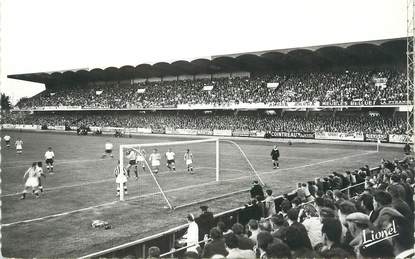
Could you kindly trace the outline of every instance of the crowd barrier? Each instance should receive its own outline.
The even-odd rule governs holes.
[[[192,246],[183,247],[179,249],[175,249],[174,246],[179,238],[183,236],[189,224],[184,224],[169,230],[131,242],[91,254],[80,257],[81,258],[116,258],[130,256],[141,258],[148,258],[148,248],[152,246],[157,246],[161,252],[161,257],[168,257],[177,258],[180,254],[185,252],[185,249]],[[234,223],[241,223],[242,225],[246,225],[251,217],[250,206],[245,205],[240,207],[234,208],[214,215],[216,223],[220,221],[224,222],[229,229]],[[291,200],[293,200],[296,196],[296,189],[286,194],[277,196],[274,200],[277,211],[280,211],[280,205],[284,198],[284,196]],[[360,187],[366,182],[361,182],[354,185],[339,190],[346,193],[350,197],[350,190],[355,189],[354,192],[365,189]],[[370,169],[371,175],[379,173],[380,167]],[[248,195],[249,189],[244,190]],[[194,219],[197,223],[198,218]],[[312,201],[301,204],[303,205]],[[204,242],[203,240],[198,243]]]
[[[92,132],[99,130],[103,132],[111,132],[120,131],[124,133],[152,134],[150,133],[159,134],[186,135],[225,136],[248,137],[252,137],[265,138],[263,137],[276,138],[306,139],[329,140],[352,141],[361,142],[377,142],[379,141],[383,143],[406,143],[410,141],[410,136],[402,134],[359,133],[337,132],[293,132],[273,131],[269,132],[253,130],[243,130],[195,129],[165,127],[157,128],[135,128],[113,127],[99,127],[91,126],[90,128]],[[43,128],[39,125],[26,125],[6,124],[2,124],[2,129],[18,129],[37,130]],[[55,126],[51,125],[46,128],[52,130],[65,130],[65,126],[59,125]],[[71,130],[76,130],[76,126],[70,126]]]

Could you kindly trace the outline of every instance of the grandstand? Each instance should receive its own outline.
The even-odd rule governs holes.
[[[329,208],[335,204],[334,190],[342,190],[345,194],[342,200],[363,194],[362,185],[372,196],[377,188],[382,189],[395,171],[402,183],[413,184],[413,161],[409,159],[400,162],[394,160],[403,158],[402,145],[407,143],[412,133],[407,129],[408,95],[406,81],[406,38],[392,39],[224,55],[190,61],[164,62],[131,66],[100,68],[53,72],[9,75],[9,78],[45,84],[47,90],[30,98],[20,100],[12,112],[3,116],[2,127],[13,137],[22,136],[29,148],[24,161],[15,161],[14,154],[4,153],[7,162],[2,164],[2,205],[3,255],[19,257],[117,257],[132,256],[145,257],[149,246],[159,246],[166,257],[187,226],[183,220],[188,212],[197,213],[199,204],[208,204],[216,214],[216,222],[223,221],[228,228],[237,222],[245,224],[252,218],[254,204],[243,206],[249,199],[247,192],[254,172],[274,191],[277,210],[287,214],[282,203],[297,203],[300,196],[296,186],[298,182],[320,185]],[[113,140],[115,145],[179,141],[216,136],[234,140],[246,154],[246,161],[228,145],[222,143],[220,163],[224,181],[216,185],[210,184],[212,166],[207,159],[196,168],[200,172],[197,178],[170,175],[162,172],[159,178],[169,198],[174,202],[186,205],[177,210],[167,212],[158,198],[160,193],[150,188],[150,175],[145,175],[136,183],[129,182],[129,197],[124,203],[114,199],[112,171],[114,161],[97,159],[105,141],[104,137],[77,136],[84,128],[88,136],[101,133],[106,137],[118,133],[125,137]],[[31,159],[36,159],[47,145],[53,145],[57,154],[62,154],[61,162],[56,165],[62,172],[46,180],[45,197],[36,202],[31,200],[24,204],[15,202],[16,191],[20,188],[20,172]],[[280,171],[271,171],[269,152],[276,142],[282,151]],[[90,222],[95,219],[106,219],[113,225],[113,229],[100,231],[91,229]],[[209,153],[204,146],[192,147],[194,154]],[[346,179],[346,171],[352,171],[354,182],[338,181]],[[310,197],[324,198],[315,191]],[[362,169],[366,164],[377,167]],[[376,152],[376,145],[381,145],[380,152]],[[300,199],[299,204],[308,202]],[[172,254],[180,256],[180,251]]]

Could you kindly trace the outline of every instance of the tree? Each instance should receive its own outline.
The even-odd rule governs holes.
[[[6,95],[3,92],[1,95],[1,110],[4,111],[8,111],[10,110],[12,106],[10,101],[10,97]]]

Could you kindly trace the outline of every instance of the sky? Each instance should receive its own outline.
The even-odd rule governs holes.
[[[23,97],[29,97],[45,89],[43,85],[17,80],[7,79],[7,74],[16,74],[74,69],[130,65],[145,63],[151,64],[163,61],[190,60],[214,55],[349,42],[394,38],[406,36],[406,0],[258,0],[254,1],[238,0],[119,0],[2,0],[0,8],[0,38],[1,50],[0,91],[9,95],[14,102]]]

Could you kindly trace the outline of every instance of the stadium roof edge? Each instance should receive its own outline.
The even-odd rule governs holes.
[[[370,44],[379,46],[384,43],[389,41],[400,40],[406,40],[406,37],[398,37],[400,38],[382,39],[363,41],[348,42],[338,43],[334,43],[322,45],[303,46],[299,46],[287,48],[277,49],[272,49],[260,51],[246,52],[235,53],[216,55],[212,56],[211,59],[214,59],[220,57],[237,57],[243,55],[251,54],[256,55],[260,55],[271,52],[277,52],[286,54],[287,53],[294,50],[303,49],[315,51],[321,48],[330,47],[336,47],[345,48],[349,47],[353,45],[362,44]]]
[[[97,81],[118,81],[142,78],[221,73],[230,73],[240,71],[254,72],[259,71],[276,71],[286,69],[298,69],[311,67],[361,64],[398,63],[404,63],[406,59],[406,37],[366,41],[359,42],[337,43],[333,44],[291,48],[229,54],[211,56],[210,58],[200,58],[190,61],[180,60],[169,63],[165,62],[158,62],[153,64],[125,65],[121,67],[93,68],[86,68],[58,71],[8,75],[9,78],[45,84],[47,88],[57,88]]]

